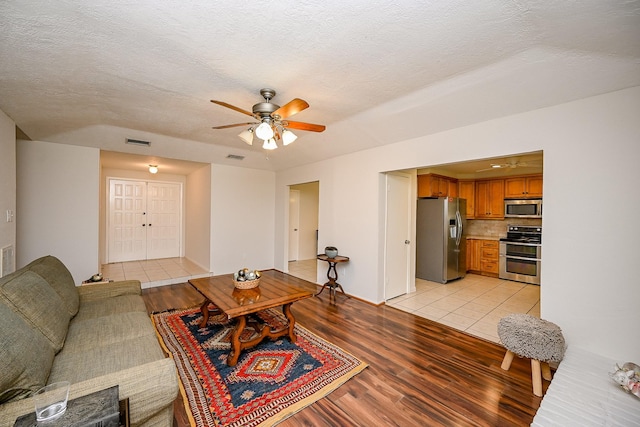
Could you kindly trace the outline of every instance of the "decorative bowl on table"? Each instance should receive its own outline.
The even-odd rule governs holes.
[[[330,258],[333,259],[338,255],[338,249],[335,247],[331,246],[327,246],[326,248],[325,246],[325,255]]]
[[[259,286],[260,282],[261,273],[257,270],[249,270],[248,268],[244,268],[233,274],[233,280],[235,288],[240,289],[251,289],[255,288]]]

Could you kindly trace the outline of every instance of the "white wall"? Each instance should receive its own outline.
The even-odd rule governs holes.
[[[7,115],[0,111],[0,159],[2,159],[0,166],[0,248],[10,245],[16,246],[16,223],[15,219],[16,207],[16,134],[15,123]],[[14,215],[11,222],[7,222],[7,210],[13,211]]]
[[[193,172],[187,176],[186,190],[185,195],[186,202],[185,221],[186,225],[185,246],[185,256],[193,262],[197,264],[206,270],[210,272],[211,246],[211,166],[209,165]]]
[[[17,144],[17,234],[16,267],[20,268],[40,256],[49,255],[56,256],[68,267],[77,284],[99,271],[98,246],[99,227],[98,223],[100,166],[98,149],[34,141],[19,140]]]
[[[219,165],[212,165],[211,177],[211,266],[214,274],[224,274],[233,272],[245,267],[252,269],[265,269],[273,267],[274,253],[274,200],[275,172],[265,171]]]
[[[640,359],[640,343],[633,328],[640,323],[640,286],[638,278],[636,243],[640,237],[640,228],[635,224],[633,214],[640,209],[640,192],[637,187],[640,177],[640,86],[629,89],[494,120],[356,153],[277,173],[276,182],[276,268],[284,268],[287,252],[288,186],[299,182],[320,181],[319,212],[319,248],[331,243],[352,259],[341,267],[340,280],[346,292],[376,303],[383,301],[383,282],[380,273],[382,238],[380,205],[384,199],[379,182],[381,172],[544,150],[545,200],[541,299],[542,317],[557,323],[563,330],[568,343],[623,361]]]

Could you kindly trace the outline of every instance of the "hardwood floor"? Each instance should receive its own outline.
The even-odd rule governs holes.
[[[529,360],[516,358],[509,371],[503,371],[500,367],[505,350],[500,346],[423,318],[386,306],[376,306],[338,294],[336,304],[330,304],[327,292],[319,297],[314,297],[297,302],[292,308],[296,322],[368,363],[369,367],[324,398],[302,410],[278,425],[283,427],[304,426],[404,426],[529,426],[542,399],[533,395]],[[142,290],[149,312],[194,306],[202,303],[202,298],[189,284],[178,284]],[[180,398],[175,403],[175,427],[188,427],[189,423]],[[309,289],[315,291],[316,286],[309,282]],[[543,381],[545,391],[549,382]]]

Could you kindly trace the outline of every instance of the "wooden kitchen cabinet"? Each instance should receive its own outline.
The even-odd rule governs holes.
[[[504,198],[541,198],[542,196],[543,180],[542,175],[535,175],[533,176],[527,176],[507,178],[504,181]]]
[[[479,249],[481,240],[475,239],[467,239],[466,263],[466,267],[467,271],[480,271],[480,254]]]
[[[473,239],[467,239],[467,271],[487,276],[498,277],[499,269],[499,242],[495,240]]]
[[[482,240],[480,246],[480,270],[482,274],[494,276],[494,274],[497,278],[499,271],[499,242],[494,240]]]
[[[475,219],[475,180],[459,180],[458,183],[458,197],[466,200],[466,219]]]
[[[418,175],[417,179],[418,193],[418,197],[457,197],[457,180],[450,178],[433,174],[425,174],[423,175]]]
[[[497,179],[495,180],[490,180],[476,181],[475,190],[476,195],[475,212],[475,219],[504,219],[504,179]]]

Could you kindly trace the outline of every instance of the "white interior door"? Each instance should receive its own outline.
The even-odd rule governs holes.
[[[390,299],[408,292],[410,281],[409,273],[410,269],[410,208],[411,204],[410,181],[409,176],[388,174],[387,181],[386,226],[385,259],[385,299]]]
[[[290,190],[289,205],[289,252],[288,261],[294,261],[298,260],[299,254],[299,241],[300,235],[299,231],[300,223],[300,190]]]
[[[182,207],[182,188],[180,184],[174,183],[162,183],[111,179],[109,186],[109,219],[107,235],[108,239],[108,257],[107,262],[120,262],[162,258],[179,257],[181,253]]]
[[[122,180],[110,180],[109,193],[109,229],[107,234],[109,238],[108,247],[108,262],[120,262],[144,259],[146,258],[146,183],[142,182]]]
[[[180,256],[181,217],[181,185],[173,183],[161,183],[149,182],[147,186],[147,259],[170,258]]]

